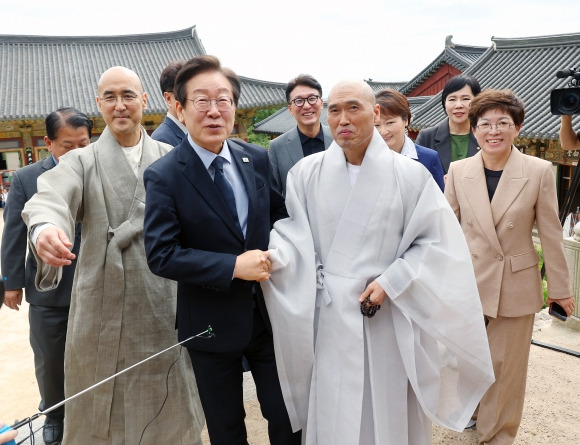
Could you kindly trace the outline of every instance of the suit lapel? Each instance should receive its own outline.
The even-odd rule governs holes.
[[[331,131],[329,127],[323,125],[322,127],[324,136],[324,141],[325,149],[329,149],[327,148],[332,144],[333,140]]]
[[[515,146],[512,146],[511,154],[505,166],[493,199],[491,203],[491,209],[495,226],[501,220],[507,210],[512,204],[528,181],[528,178],[523,177],[523,165],[522,167],[523,156]]]
[[[184,136],[184,134],[180,127],[171,119],[167,117],[166,116],[165,121],[169,127],[170,128],[171,128],[175,135],[177,137],[183,140]]]
[[[477,141],[473,133],[474,132],[470,130],[470,135],[468,145],[468,152],[467,157],[470,157],[476,154],[479,150],[478,142]]]
[[[239,238],[243,241],[243,235],[237,227],[233,218],[223,198],[219,192],[203,163],[186,138],[185,140],[173,150],[178,150],[177,157],[180,164],[182,173],[197,191],[200,196],[207,204],[219,217],[230,230]]]
[[[286,147],[289,156],[292,162],[292,165],[294,165],[304,157],[303,154],[302,146],[299,135],[297,127],[295,127],[292,132],[288,135],[288,143]]]
[[[51,169],[55,166],[55,164],[53,160],[51,155],[48,156],[48,157],[42,160],[40,165],[41,169],[41,174],[45,171],[47,171]]]
[[[498,251],[502,251],[495,228],[494,220],[492,216],[491,205],[487,197],[488,195],[486,180],[484,172],[483,160],[480,153],[465,161],[460,161],[465,163],[465,168],[462,175],[459,179],[462,184],[465,195],[482,230],[489,241]]]
[[[248,213],[246,231],[246,239],[251,239],[252,231],[255,227],[255,223],[257,203],[257,197],[255,173],[255,168],[252,157],[244,150],[242,146],[233,141],[228,139],[228,144],[232,157],[241,176],[245,187],[248,198]]]
[[[438,152],[443,166],[447,166],[446,172],[448,169],[448,167],[451,161],[451,150],[449,149],[450,145],[449,118],[446,118],[437,128],[434,138],[434,147],[431,147]]]

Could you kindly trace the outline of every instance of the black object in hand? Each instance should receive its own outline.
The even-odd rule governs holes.
[[[565,321],[567,320],[567,314],[566,312],[561,305],[555,302],[551,302],[550,305],[549,310],[549,314],[554,317],[560,320]]]
[[[380,310],[381,305],[376,304],[374,303],[370,300],[370,296],[367,296],[360,304],[361,315],[371,318],[375,315],[378,310]]]

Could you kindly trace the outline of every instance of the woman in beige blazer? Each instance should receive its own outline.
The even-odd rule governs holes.
[[[513,144],[520,131],[524,116],[524,103],[510,91],[485,90],[472,101],[469,113],[470,124],[481,150],[473,157],[451,163],[445,187],[445,195],[460,221],[470,250],[485,318],[496,380],[481,400],[477,416],[477,431],[480,444],[511,444],[514,440],[522,417],[529,352],[535,313],[543,306],[542,284],[538,264],[539,258],[532,241],[532,227],[536,224],[541,242],[547,269],[549,302],[557,299],[570,317],[574,308],[567,267],[563,252],[561,227],[559,222],[556,188],[551,162],[522,154]]]

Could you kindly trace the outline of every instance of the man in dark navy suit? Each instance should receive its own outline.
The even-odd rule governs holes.
[[[174,147],[180,144],[186,136],[187,128],[181,123],[177,117],[176,106],[176,102],[174,90],[174,85],[177,74],[185,62],[184,60],[177,60],[168,64],[160,76],[160,85],[162,93],[168,107],[168,111],[164,121],[150,136],[155,140],[167,143]]]
[[[63,276],[57,289],[45,292],[38,291],[35,286],[35,280],[37,265],[34,255],[30,254],[26,257],[27,249],[27,228],[21,216],[22,209],[26,203],[37,191],[37,178],[58,163],[60,157],[69,151],[89,144],[92,130],[92,123],[85,114],[73,108],[61,108],[48,115],[45,121],[47,134],[44,139],[51,156],[14,172],[10,192],[10,198],[4,210],[4,227],[1,250],[2,264],[2,273],[6,289],[5,304],[12,309],[18,310],[21,303],[24,287],[29,305],[30,341],[34,355],[36,376],[41,399],[39,410],[44,410],[64,400],[64,355],[68,316],[76,261],[69,267],[63,269]],[[43,438],[46,444],[60,443],[63,431],[64,406],[55,410],[47,415],[43,432]],[[73,253],[77,256],[80,244],[80,224],[76,227]]]
[[[234,72],[221,66],[217,57],[205,55],[191,59],[180,70],[175,83],[178,116],[184,120],[188,130],[187,138],[167,155],[155,162],[145,171],[144,180],[147,193],[144,228],[148,265],[155,274],[178,281],[177,314],[178,336],[181,341],[204,330],[210,325],[214,328],[216,338],[191,340],[187,345],[194,370],[212,444],[234,445],[247,444],[242,388],[242,355],[248,359],[256,385],[261,410],[268,423],[270,444],[300,444],[300,432],[293,434],[282,396],[276,368],[271,328],[259,282],[270,278],[270,263],[267,250],[271,226],[276,220],[286,216],[282,197],[276,190],[266,149],[228,138],[233,128],[240,91],[240,80]]]

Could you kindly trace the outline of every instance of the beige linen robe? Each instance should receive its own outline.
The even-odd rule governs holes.
[[[143,151],[137,177],[128,162],[122,148],[106,128],[97,142],[62,156],[58,165],[38,180],[38,192],[25,206],[23,216],[30,230],[34,225],[47,222],[62,228],[72,240],[75,221],[82,222],[82,239],[72,294],[65,357],[65,394],[69,397],[102,380],[176,343],[175,317],[176,305],[176,283],[153,275],[147,266],[143,238],[143,222],[145,195],[142,177],[143,171],[154,161],[165,154],[171,147],[153,140],[142,130]],[[145,431],[141,444],[201,444],[200,433],[203,426],[203,415],[189,358],[175,348],[71,401],[66,404],[64,444],[137,444],[146,425],[161,409],[166,393],[166,379],[168,374],[168,398],[160,414]],[[31,246],[38,262],[37,288],[49,289],[57,285],[62,270],[44,264]]]
[[[288,174],[286,204],[290,218],[275,223],[271,238],[273,272],[270,280],[262,284],[273,328],[277,364],[285,400],[294,429],[304,428],[303,437],[306,444],[331,445],[373,444],[420,445],[431,443],[431,421],[456,430],[464,428],[483,394],[494,380],[482,311],[468,249],[457,219],[428,171],[421,165],[389,150],[376,130],[362,163],[356,183],[351,187],[344,152],[335,142],[325,152],[302,159]],[[368,284],[376,279],[388,295],[382,307],[371,319],[361,316],[358,298]]]

